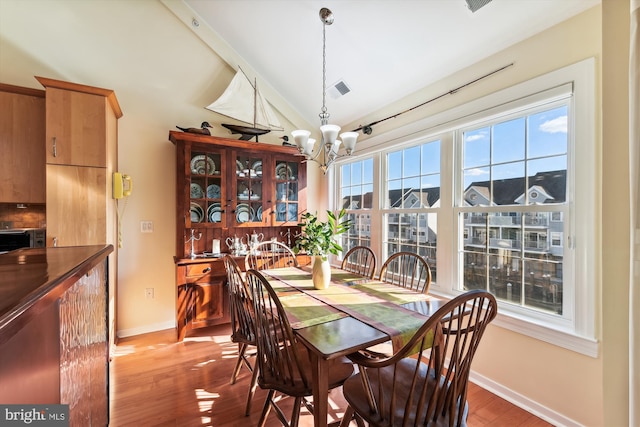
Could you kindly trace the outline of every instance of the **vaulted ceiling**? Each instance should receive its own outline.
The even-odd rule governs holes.
[[[253,69],[259,77],[256,83],[271,85],[308,123],[319,123],[318,115],[322,105],[322,48],[323,26],[318,12],[323,6],[331,9],[336,21],[326,28],[326,65],[327,107],[333,123],[342,124],[352,122],[415,91],[458,71],[598,4],[601,0],[492,0],[472,13],[465,0],[242,0],[183,0],[194,11],[195,25],[208,26],[231,46]],[[351,92],[335,98],[331,86],[340,81],[345,82]]]

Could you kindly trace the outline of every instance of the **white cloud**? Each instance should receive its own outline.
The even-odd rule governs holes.
[[[465,138],[465,142],[469,142],[484,139],[486,139],[487,135],[486,131],[481,133],[471,134]]]
[[[466,171],[465,170],[465,175],[468,176],[477,176],[486,175],[488,174],[488,170],[484,169],[474,168],[475,169],[470,169]]]
[[[552,133],[567,133],[567,117],[568,116],[564,115],[551,120],[546,121],[540,125],[539,129],[543,132]]]

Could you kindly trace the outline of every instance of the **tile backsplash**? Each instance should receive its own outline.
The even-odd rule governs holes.
[[[18,208],[16,203],[0,203],[0,228],[46,228],[46,205],[42,204],[25,204],[25,208]]]

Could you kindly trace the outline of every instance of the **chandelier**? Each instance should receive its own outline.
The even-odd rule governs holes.
[[[341,144],[344,148],[347,156],[353,154],[357,140],[358,132],[344,132],[339,135],[341,139],[337,139],[341,129],[340,126],[329,124],[329,114],[326,107],[326,26],[332,24],[334,20],[332,12],[327,8],[322,8],[319,13],[320,19],[323,24],[323,53],[322,57],[323,69],[323,79],[322,108],[319,115],[321,124],[320,131],[322,135],[322,139],[316,150],[316,139],[310,138],[311,132],[307,130],[296,130],[292,131],[292,136],[297,147],[300,153],[305,156],[307,160],[317,162],[320,166],[321,170],[325,174],[330,166],[336,159],[345,155],[338,155]]]

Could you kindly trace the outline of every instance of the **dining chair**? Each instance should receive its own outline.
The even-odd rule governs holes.
[[[380,271],[379,278],[382,281],[411,289],[417,292],[428,293],[431,282],[431,271],[426,261],[419,255],[415,253],[402,251],[391,255],[383,264]]]
[[[259,270],[281,268],[293,266],[298,267],[299,265],[296,256],[288,246],[280,242],[274,241],[264,241],[259,244],[249,253],[245,257],[245,270],[255,269]]]
[[[239,267],[234,259],[229,255],[225,255],[224,260],[225,267],[227,274],[230,303],[231,337],[231,341],[238,344],[238,358],[230,380],[230,384],[235,384],[240,371],[244,364],[252,374],[246,405],[245,413],[246,417],[250,414],[251,404],[255,393],[257,382],[258,368],[257,364],[252,365],[249,358],[250,356],[247,351],[250,347],[256,347],[255,326],[255,322],[253,314],[253,304],[251,300],[249,291]],[[255,352],[251,355],[255,356]]]
[[[258,386],[269,391],[257,426],[263,427],[272,407],[284,426],[296,427],[299,422],[301,403],[313,414],[313,408],[305,398],[313,395],[311,374],[312,368],[309,352],[303,344],[297,341],[279,297],[265,278],[259,271],[252,269],[246,273],[247,283],[251,291],[255,311],[258,356],[257,363],[259,372]],[[328,373],[329,390],[340,386],[352,375],[354,367],[346,357],[329,360]],[[290,422],[277,403],[276,392],[295,398]]]
[[[348,356],[358,367],[358,373],[344,382],[343,394],[349,406],[342,420],[349,420],[354,414],[360,426],[362,419],[372,426],[465,426],[468,412],[467,389],[471,363],[485,329],[497,314],[497,303],[492,294],[482,290],[472,290],[456,297],[444,305],[425,322],[405,345],[390,357],[382,359],[369,357],[366,352],[357,352]]]
[[[346,253],[342,262],[341,269],[358,274],[373,279],[376,269],[377,260],[374,252],[369,247],[363,246],[355,246]]]

